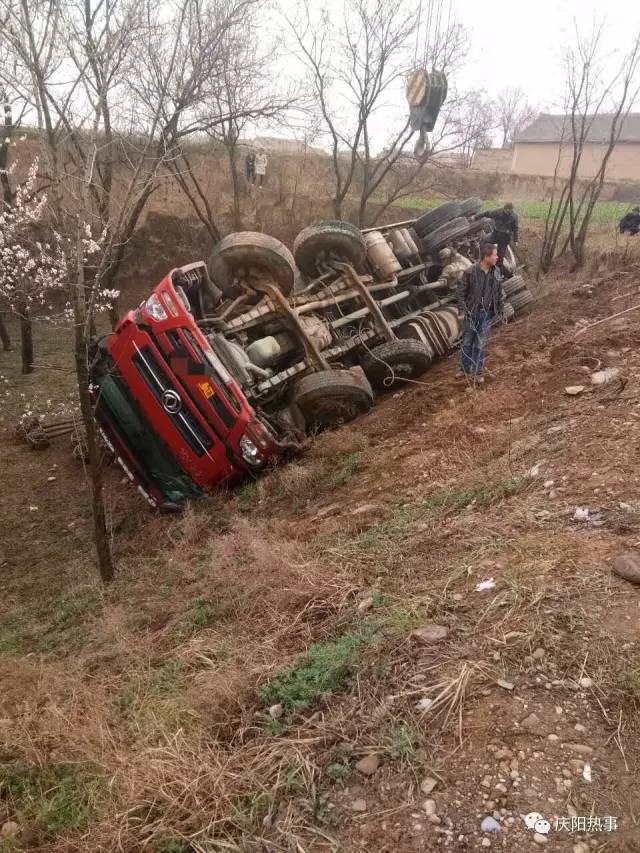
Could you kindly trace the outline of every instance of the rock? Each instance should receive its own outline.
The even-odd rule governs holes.
[[[551,489],[554,485],[554,480],[548,480],[543,483],[543,487],[546,489]]]
[[[587,677],[582,677],[584,678],[580,678],[579,682],[578,682],[580,687],[584,689],[592,688],[593,684],[593,680],[591,678]]]
[[[0,835],[6,837],[10,837],[14,836],[18,834],[20,830],[19,824],[14,821],[5,821],[0,829]]]
[[[491,842],[489,838],[485,837],[486,838],[483,838],[481,843],[482,845],[482,847],[486,847],[487,848],[491,846]]]
[[[573,751],[581,755],[589,755],[593,754],[594,750],[591,746],[584,744],[575,744],[569,743],[565,745]]]
[[[355,766],[356,770],[360,773],[367,776],[374,774],[378,768],[379,764],[379,759],[377,755],[373,754],[366,756],[357,762]]]
[[[415,705],[416,709],[425,712],[430,710],[433,705],[434,700],[428,697],[422,697]]]
[[[636,551],[629,551],[614,557],[613,566],[613,572],[624,579],[632,583],[640,585],[640,552]]]
[[[499,686],[506,690],[510,691],[514,689],[514,684],[511,682],[501,679],[500,678],[497,682],[498,686]]]
[[[370,596],[365,598],[358,603],[357,608],[358,612],[362,613],[367,611],[373,608],[374,604],[374,598]]]
[[[582,393],[585,389],[585,385],[577,385],[575,386],[569,386],[565,387],[565,393],[570,396],[576,396]]]
[[[428,624],[413,631],[411,636],[418,642],[424,645],[428,645],[442,641],[448,636],[449,631],[447,627],[435,624]]]
[[[583,842],[578,842],[577,844],[573,845],[572,849],[572,853],[589,853],[589,848],[587,844]]]
[[[491,787],[491,777],[487,775],[482,779],[480,784],[482,787],[489,788]]]
[[[501,793],[507,793],[507,789],[505,785],[502,783],[497,783],[495,786],[495,790],[499,791]]]
[[[586,728],[584,725],[577,723],[574,727],[575,731],[582,733],[586,732]]]
[[[532,655],[532,656],[535,660],[539,660],[543,659],[545,655],[545,650],[540,647],[535,649]]]
[[[512,751],[506,748],[502,748],[497,750],[495,754],[496,759],[500,761],[508,759],[512,759],[513,755]]]
[[[439,824],[441,823],[441,819],[437,814],[433,814],[428,816],[428,819],[430,823],[435,824]]]
[[[269,707],[268,712],[271,717],[275,719],[281,718],[284,712],[284,708],[282,704],[275,704]]]
[[[54,476],[51,476],[47,478],[47,482],[54,482],[58,479]]]
[[[521,721],[521,726],[529,731],[534,732],[538,731],[542,723],[535,713],[532,713],[525,718],[525,719]]]
[[[602,385],[607,384],[615,380],[620,374],[620,368],[614,368],[606,368],[592,373],[591,378],[592,385]]]
[[[437,806],[435,800],[431,799],[428,799],[423,802],[422,807],[424,811],[427,816],[432,816],[437,814]]]
[[[556,734],[553,733],[548,735],[548,740],[554,742],[555,742],[559,741],[560,737]]]
[[[481,827],[482,832],[494,833],[498,833],[502,831],[502,827],[495,818],[491,816],[487,816],[482,820]]]
[[[353,515],[358,515],[365,514],[377,511],[380,508],[378,504],[368,503],[370,504],[364,504],[352,510],[351,513]]]
[[[427,796],[437,787],[438,782],[435,778],[431,777],[426,777],[422,782],[420,786],[421,792]]]
[[[367,802],[363,799],[357,799],[351,802],[351,807],[352,811],[361,813],[367,811]]]
[[[571,767],[575,774],[582,774],[584,767],[584,762],[580,759],[570,759],[568,762],[569,766]]]
[[[545,844],[549,841],[548,840],[547,836],[540,833],[536,832],[533,837],[535,842],[539,844]]]

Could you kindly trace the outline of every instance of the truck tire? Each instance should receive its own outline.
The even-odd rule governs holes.
[[[516,314],[520,313],[535,301],[533,294],[526,288],[508,299]]]
[[[416,233],[419,237],[423,237],[448,222],[461,216],[462,214],[459,202],[446,202],[422,214],[416,221],[413,227]]]
[[[492,220],[482,217],[471,220],[468,234],[478,235],[485,231],[487,235],[491,233],[492,225],[493,225]]]
[[[512,304],[508,300],[504,304],[503,314],[503,318],[505,322],[511,322],[515,317],[515,311]]]
[[[427,254],[432,253],[446,246],[452,241],[466,235],[469,231],[470,223],[466,217],[459,217],[444,224],[432,232],[422,240],[422,251]]]
[[[470,197],[460,202],[461,214],[463,216],[470,217],[475,215],[480,212],[483,203],[482,200],[476,197]]]
[[[386,342],[374,348],[366,354],[362,360],[362,367],[373,388],[378,391],[388,390],[407,380],[413,379],[425,372],[431,365],[433,358],[433,354],[430,348],[418,340],[403,339]]]
[[[294,242],[293,251],[295,262],[302,273],[311,278],[317,277],[321,271],[318,267],[318,262],[332,258],[349,263],[357,269],[361,268],[366,256],[366,245],[362,234],[358,228],[350,223],[336,220],[327,220],[305,228],[299,233]]]
[[[373,403],[373,391],[366,377],[347,370],[334,370],[330,369],[310,374],[302,378],[295,387],[293,394],[293,402],[299,409],[304,417],[308,430],[312,432],[339,426],[370,410]]]
[[[257,269],[268,273],[285,296],[292,291],[296,274],[295,261],[290,251],[279,240],[259,232],[240,232],[227,235],[215,246],[209,258],[208,267],[210,278],[226,297],[231,298],[238,296],[241,292],[238,282],[250,269]],[[246,283],[250,286],[250,280]]]
[[[518,275],[515,275],[504,281],[503,286],[504,293],[506,297],[510,297],[526,289],[526,284],[522,276]]]

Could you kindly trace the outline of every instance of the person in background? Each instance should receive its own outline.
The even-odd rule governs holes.
[[[256,173],[255,168],[255,163],[256,157],[255,152],[251,151],[246,155],[245,162],[245,170],[247,182],[250,184],[255,184]]]
[[[268,160],[266,153],[263,149],[259,149],[255,157],[255,172],[259,187],[262,188],[266,177],[266,172]]]
[[[485,359],[491,328],[503,314],[503,298],[502,277],[497,268],[498,258],[498,246],[488,242],[482,244],[480,250],[480,261],[468,267],[463,274],[457,290],[459,309],[464,316],[463,329],[462,362],[459,376],[472,378],[479,384],[484,383]]]
[[[622,234],[637,235],[640,231],[640,206],[634,206],[628,213],[623,216],[619,223],[619,232]]]
[[[518,240],[518,218],[514,210],[514,205],[510,202],[506,202],[502,208],[482,212],[482,216],[492,219],[494,223],[494,229],[491,235],[489,236],[488,241],[497,245],[498,249],[498,265],[503,275],[508,277],[508,274],[504,267],[504,261],[506,250],[513,239],[514,245]]]

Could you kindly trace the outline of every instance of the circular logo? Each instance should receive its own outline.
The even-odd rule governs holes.
[[[161,400],[164,408],[169,414],[175,414],[181,410],[181,399],[177,392],[170,389],[163,392]]]

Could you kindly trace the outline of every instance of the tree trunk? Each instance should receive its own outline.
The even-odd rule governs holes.
[[[11,350],[11,342],[9,334],[3,318],[0,316],[0,339],[2,343],[3,350],[7,352]]]
[[[29,374],[33,372],[33,361],[34,359],[33,348],[32,322],[26,310],[20,312],[21,353],[22,369],[22,374]]]
[[[228,150],[233,191],[233,226],[235,231],[241,231],[243,227],[242,221],[241,204],[241,191],[240,180],[237,166],[235,146],[231,146]]]

